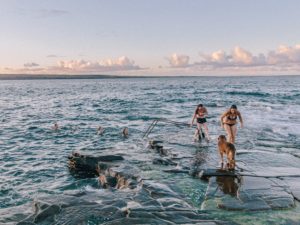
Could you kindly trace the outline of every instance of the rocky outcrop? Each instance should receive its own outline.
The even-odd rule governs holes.
[[[134,189],[140,181],[138,169],[128,165],[123,164],[119,164],[119,162],[124,160],[123,156],[119,155],[105,155],[97,156],[83,155],[79,153],[73,153],[69,158],[69,166],[70,170],[76,174],[98,176],[99,183],[102,188],[113,188],[118,189],[129,188]]]
[[[50,224],[66,224],[70,225],[85,224],[104,224],[108,225],[141,224],[161,224],[165,225],[182,224],[204,224],[202,225],[235,224],[231,222],[229,223],[213,219],[213,216],[206,212],[200,212],[187,203],[176,191],[172,190],[169,186],[152,181],[144,181],[139,183],[139,188],[133,191],[126,192],[118,191],[113,192],[105,189],[103,193],[94,191],[90,192],[71,193],[54,197],[52,196],[41,198],[34,203],[34,213],[16,225],[37,224],[43,225]]]
[[[84,155],[80,153],[76,152],[74,152],[67,158],[69,159],[69,163],[68,164],[71,171],[84,176],[94,176],[99,174],[100,173],[96,170],[98,169],[98,165],[100,162],[107,163],[111,163],[124,160],[123,156],[119,155],[104,155],[98,156]]]
[[[162,156],[166,156],[168,155],[168,151],[167,149],[163,147],[162,143],[163,143],[162,141],[152,140],[150,141],[149,142],[149,147],[154,150],[159,154]]]

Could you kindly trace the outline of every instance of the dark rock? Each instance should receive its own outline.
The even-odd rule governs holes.
[[[239,173],[237,173],[234,171],[219,169],[203,169],[198,172],[197,176],[202,179],[206,179],[213,176],[222,176],[222,177],[226,176],[235,177],[239,176]],[[196,174],[197,172],[195,171],[194,173]]]
[[[108,155],[98,156],[82,155],[79,153],[75,152],[70,156],[69,157],[69,168],[74,171],[79,172],[85,173],[87,176],[90,175],[95,175],[98,173],[97,170],[99,162],[113,162],[123,160],[125,159],[122,156],[118,155]]]
[[[163,143],[163,141],[155,140],[151,140],[150,139],[149,144],[150,147],[154,147],[155,146]]]
[[[171,173],[176,173],[174,174],[178,173],[189,174],[190,171],[189,170],[181,169],[166,169],[168,170],[163,170],[164,172]]]
[[[168,149],[165,149],[161,144],[164,142],[160,141],[155,141],[153,140],[149,142],[149,144],[150,148],[155,150],[158,153],[163,156],[167,156],[168,154]]]
[[[152,164],[167,165],[171,165],[176,166],[177,164],[177,163],[168,158],[154,158],[152,162],[154,163]]]

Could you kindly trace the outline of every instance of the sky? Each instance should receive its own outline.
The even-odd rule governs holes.
[[[300,74],[300,0],[250,0],[147,0],[87,0],[0,0],[0,74],[101,74],[124,75],[263,75],[291,75]]]

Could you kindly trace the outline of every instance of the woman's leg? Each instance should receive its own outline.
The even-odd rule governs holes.
[[[204,123],[203,126],[205,130],[206,135],[206,139],[209,140],[210,140],[208,130],[208,128],[206,123]]]
[[[197,124],[198,130],[199,140],[202,139],[202,125],[204,124],[198,123]]]
[[[230,142],[232,142],[232,135],[231,126],[227,125],[229,124],[224,124],[224,128],[227,134],[227,140]]]
[[[194,139],[195,141],[199,141],[199,136],[200,130],[199,123],[195,124],[197,125],[197,127],[194,134]]]
[[[237,125],[233,125],[235,126],[231,126],[232,136],[232,142],[230,143],[234,144],[235,143],[235,139],[237,132]]]

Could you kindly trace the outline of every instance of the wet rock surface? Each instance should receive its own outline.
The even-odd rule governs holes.
[[[238,168],[234,171],[226,171],[207,167],[209,163],[207,152],[203,151],[197,151],[194,157],[184,152],[177,151],[171,148],[165,148],[162,141],[154,141],[149,144],[152,159],[148,162],[154,166],[162,166],[161,171],[170,174],[188,174],[196,180],[200,178],[208,181],[208,185],[204,200],[201,205],[201,210],[187,201],[186,196],[169,184],[145,178],[141,173],[141,169],[130,163],[121,155],[107,155],[96,156],[73,153],[69,158],[69,168],[74,176],[89,177],[95,178],[98,182],[97,190],[65,194],[53,199],[46,197],[42,197],[35,201],[33,213],[18,224],[54,224],[58,222],[65,224],[197,224],[235,224],[231,219],[227,222],[227,219],[217,220],[213,212],[220,211],[253,211],[257,212],[264,211],[292,209],[296,207],[296,201],[300,198],[298,171],[294,164],[284,165],[280,159],[275,159],[281,166],[273,166],[263,167],[258,163],[248,162],[242,158],[249,152],[243,152],[239,155]],[[261,157],[259,152],[255,157]]]
[[[166,185],[162,184],[158,184],[152,181],[143,181],[138,189],[134,191],[126,192],[121,191],[115,192],[108,190],[103,190],[91,192],[79,193],[72,193],[58,196],[55,198],[46,196],[38,200],[34,204],[34,213],[22,221],[19,222],[18,225],[32,224],[77,224],[86,224],[89,222],[95,224],[233,224],[222,221],[214,220],[212,216],[205,212],[201,212],[197,210],[189,204],[176,192]]]
[[[238,168],[235,172],[227,171],[223,171],[212,169],[204,169],[196,172],[196,174],[202,177],[209,179],[208,187],[205,200],[202,205],[202,209],[221,209],[233,211],[252,211],[271,210],[290,209],[296,206],[295,201],[299,200],[300,186],[299,170],[298,165],[294,162],[298,160],[289,158],[289,162],[285,159],[288,157],[284,154],[280,154],[273,156],[274,164],[278,163],[278,166],[267,166],[263,167],[262,161],[267,160],[268,153],[262,152],[254,152],[252,157],[261,157],[260,161],[258,160],[245,163],[243,162],[238,164]],[[250,153],[244,152],[239,157],[243,159],[244,156]]]
[[[97,168],[98,170],[98,164],[101,162],[111,163],[112,162],[120,161],[124,160],[123,156],[119,155],[105,155],[99,156],[85,155],[77,152],[73,152],[68,158],[69,158],[69,164],[68,164],[71,171],[84,176],[93,176],[98,174]]]
[[[203,209],[216,209],[216,208],[228,210],[252,211],[278,209],[287,209],[295,207],[294,198],[289,188],[277,179],[269,180],[271,179],[252,177],[243,177],[237,178],[228,176],[226,177],[216,177],[210,178],[205,200],[202,206]]]

